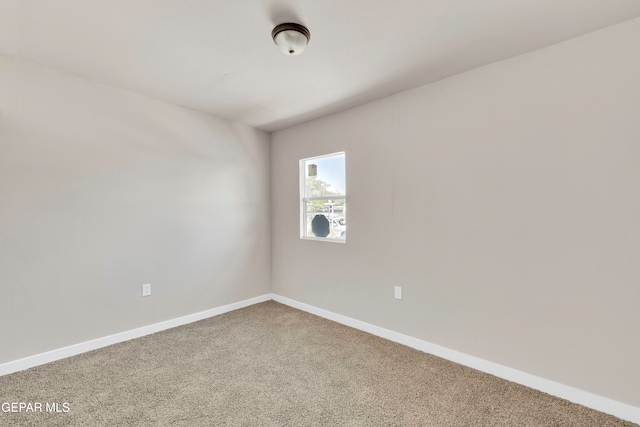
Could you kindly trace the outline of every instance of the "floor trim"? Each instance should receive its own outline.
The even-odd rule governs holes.
[[[640,424],[640,408],[540,377],[441,346],[412,337],[323,309],[272,293],[273,300],[292,307],[345,325],[416,349],[463,365],[546,393],[625,420]]]
[[[176,318],[127,331],[88,341],[57,349],[12,361],[0,364],[0,376],[6,375],[76,355],[140,337],[212,317],[272,299],[272,293],[260,296],[200,312]]]

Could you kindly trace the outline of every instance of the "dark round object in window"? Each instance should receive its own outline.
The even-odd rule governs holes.
[[[330,225],[328,219],[323,215],[316,215],[313,219],[311,223],[312,229],[312,233],[317,237],[323,237],[323,238],[328,236],[330,232]]]

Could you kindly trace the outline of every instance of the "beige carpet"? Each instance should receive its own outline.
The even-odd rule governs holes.
[[[219,316],[0,378],[0,402],[42,403],[42,412],[0,413],[1,426],[368,426],[630,426],[635,425],[603,414],[338,324],[270,301]],[[47,412],[45,404],[59,403],[58,412]]]

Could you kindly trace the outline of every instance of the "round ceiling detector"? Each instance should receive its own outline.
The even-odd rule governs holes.
[[[310,33],[308,29],[300,24],[292,23],[284,23],[275,27],[272,32],[272,37],[274,41],[285,54],[290,55],[297,55],[304,50],[310,39]]]

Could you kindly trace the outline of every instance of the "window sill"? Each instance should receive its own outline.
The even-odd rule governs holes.
[[[310,237],[306,236],[308,237],[301,237],[301,240],[319,241],[323,242],[336,243],[342,243],[342,244],[346,243],[346,239],[334,239],[326,238],[314,237]]]

